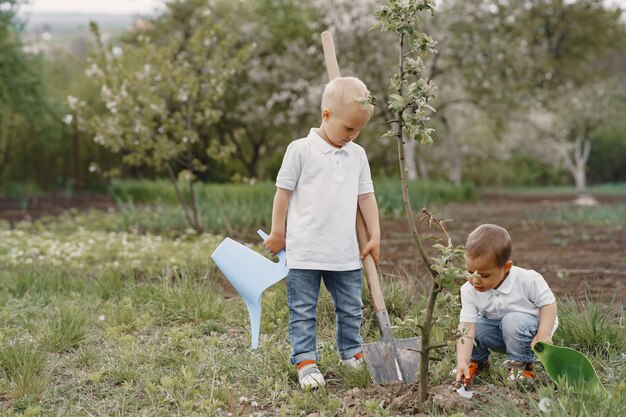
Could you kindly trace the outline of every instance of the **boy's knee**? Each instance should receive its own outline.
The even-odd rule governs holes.
[[[352,320],[362,320],[362,310],[360,305],[348,305],[350,306],[343,305],[345,306],[337,307],[336,310],[337,314],[345,317]]]
[[[504,315],[501,321],[501,328],[504,336],[513,336],[517,335],[524,336],[533,336],[537,331],[539,321],[538,318],[530,314],[521,312],[511,312]]]

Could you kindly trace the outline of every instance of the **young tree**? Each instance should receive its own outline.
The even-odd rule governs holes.
[[[428,114],[434,110],[428,103],[434,96],[435,88],[431,82],[421,78],[424,70],[423,58],[426,54],[435,52],[435,41],[417,29],[419,13],[426,12],[434,13],[434,0],[415,1],[399,0],[390,0],[388,5],[380,8],[375,14],[378,21],[376,26],[383,31],[395,33],[399,45],[396,71],[391,80],[389,88],[392,92],[387,106],[394,118],[388,122],[392,128],[384,136],[396,138],[404,205],[410,231],[418,250],[419,255],[432,278],[424,317],[417,324],[421,337],[419,381],[420,387],[420,400],[425,401],[428,395],[429,373],[429,365],[434,350],[448,345],[447,341],[434,340],[432,332],[436,322],[435,312],[438,296],[445,290],[454,288],[456,280],[463,275],[463,271],[457,264],[464,252],[463,247],[454,247],[445,229],[444,223],[435,219],[426,209],[422,210],[430,220],[439,225],[447,237],[446,245],[434,245],[441,254],[436,258],[431,258],[424,249],[421,236],[417,229],[408,193],[404,146],[405,141],[417,141],[421,143],[432,143],[432,129],[425,125],[429,119]],[[376,105],[376,100],[371,100]]]

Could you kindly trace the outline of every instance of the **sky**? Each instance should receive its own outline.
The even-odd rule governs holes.
[[[166,0],[28,0],[28,4],[21,9],[26,12],[69,12],[100,13],[110,13],[114,14],[123,13],[151,13],[157,8],[162,7]],[[616,4],[626,9],[626,0],[606,0],[606,4]]]
[[[156,8],[161,8],[166,0],[27,0],[27,4],[20,8],[22,12],[30,13],[55,12],[103,13],[120,14],[132,14],[136,13],[149,14],[153,12]]]

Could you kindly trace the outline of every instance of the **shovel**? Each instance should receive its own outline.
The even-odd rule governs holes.
[[[363,261],[363,266],[375,311],[375,319],[381,335],[382,341],[363,345],[364,358],[374,383],[379,384],[401,381],[408,383],[417,382],[417,371],[420,358],[421,341],[418,337],[407,339],[395,339],[392,334],[390,322],[379,281],[377,269],[371,254],[368,254]],[[330,32],[324,31],[321,36],[327,70],[330,80],[339,77],[340,73],[336,57],[333,39]],[[369,239],[367,230],[361,212],[357,208],[357,215],[356,228],[359,245],[361,249],[366,245]]]
[[[251,349],[258,349],[261,317],[261,298],[263,291],[284,278],[288,272],[286,265],[286,254],[284,249],[275,255],[280,259],[276,264],[262,255],[243,245],[227,237],[215,250],[211,256],[213,260],[224,275],[242,297],[248,309],[251,328]],[[261,229],[256,232],[265,240],[269,237]]]
[[[541,342],[537,342],[534,347],[534,351],[540,361],[543,365],[549,377],[557,386],[561,387],[561,384],[566,383],[578,389],[590,390],[607,394],[606,390],[600,381],[592,364],[583,354],[573,349],[566,347],[561,347]]]
[[[372,256],[368,254],[363,261],[363,265],[375,312],[375,318],[382,340],[378,342],[363,345],[364,359],[367,365],[374,384],[384,384],[392,382],[401,381],[408,383],[413,383],[417,381],[417,372],[420,359],[421,339],[417,337],[406,339],[395,339],[392,333],[389,317],[386,308],[378,276],[378,272]],[[356,226],[359,245],[362,249],[369,239],[361,212],[358,209]]]

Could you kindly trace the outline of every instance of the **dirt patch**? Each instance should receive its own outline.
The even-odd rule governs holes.
[[[115,207],[114,203],[107,195],[101,194],[86,193],[75,195],[68,195],[64,193],[57,193],[44,196],[32,197],[20,199],[0,197],[0,218],[12,222],[16,222],[24,220],[32,220],[51,215],[58,215],[68,210],[73,209],[84,211],[91,209],[104,210]]]
[[[364,389],[354,388],[346,392],[342,397],[342,405],[338,415],[346,415],[367,416],[372,415],[372,411],[365,404],[375,398],[377,404],[391,411],[393,416],[429,416],[423,411],[434,409],[447,415],[461,413],[468,417],[480,417],[480,412],[474,410],[477,404],[495,395],[504,396],[521,410],[528,410],[528,405],[521,392],[509,387],[496,386],[492,384],[478,385],[472,388],[473,398],[467,399],[458,394],[449,382],[444,384],[431,386],[429,390],[429,397],[426,403],[422,404],[419,400],[419,384],[406,384],[400,383],[383,386],[372,385]]]
[[[552,219],[559,210],[574,208],[572,201],[559,196],[552,199],[547,196],[536,197],[528,202],[525,196],[515,195],[490,199],[482,196],[477,203],[461,203],[449,204],[438,208],[437,217],[455,219],[446,225],[454,244],[463,244],[467,236],[474,228],[483,223],[496,223],[508,229],[513,242],[513,262],[518,266],[536,270],[544,276],[558,298],[571,297],[580,301],[588,295],[608,302],[615,296],[616,301],[623,303],[626,295],[626,287],[623,283],[626,276],[626,223],[604,222],[585,223],[556,221]],[[381,265],[384,272],[396,277],[409,276],[428,279],[409,235],[407,220],[382,220],[382,245]],[[605,208],[615,204],[626,204],[626,196],[610,196],[597,198]],[[427,229],[423,224],[420,228],[425,236],[442,236],[438,231]],[[424,244],[429,251],[433,240],[429,240]]]

